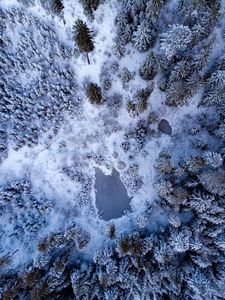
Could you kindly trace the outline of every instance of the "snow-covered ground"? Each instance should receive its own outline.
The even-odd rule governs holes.
[[[45,232],[50,232],[62,227],[68,222],[67,213],[74,210],[74,220],[91,234],[91,242],[86,251],[97,249],[103,242],[107,223],[100,218],[95,203],[95,192],[94,188],[95,176],[95,168],[99,168],[106,174],[110,174],[114,168],[118,171],[130,197],[131,197],[132,216],[141,214],[149,203],[153,203],[156,197],[153,185],[156,175],[154,166],[159,154],[164,148],[173,147],[177,136],[182,136],[183,120],[189,120],[186,116],[190,115],[190,122],[194,115],[201,96],[201,91],[192,98],[188,105],[177,108],[172,108],[165,105],[165,96],[158,88],[156,84],[148,102],[148,109],[135,119],[127,113],[126,105],[127,99],[132,99],[136,90],[147,86],[146,82],[137,74],[129,83],[127,88],[123,88],[120,77],[123,68],[128,68],[131,73],[136,72],[145,58],[145,54],[141,54],[128,45],[126,54],[119,62],[118,72],[114,75],[112,86],[109,92],[105,92],[105,103],[99,107],[93,105],[89,102],[85,93],[84,83],[87,79],[101,85],[101,72],[107,65],[118,60],[113,51],[116,32],[114,22],[117,15],[119,2],[115,0],[107,1],[95,11],[95,18],[92,22],[84,15],[82,5],[77,1],[65,0],[64,19],[66,24],[58,17],[48,13],[43,8],[39,1],[35,1],[35,5],[26,9],[26,13],[32,18],[36,17],[48,24],[54,30],[58,40],[67,47],[73,49],[72,28],[75,20],[79,18],[87,22],[88,26],[92,28],[95,36],[95,49],[90,55],[91,65],[87,64],[85,55],[74,55],[67,59],[67,63],[74,72],[76,80],[76,93],[75,98],[79,98],[81,104],[76,114],[65,111],[63,115],[64,120],[57,133],[50,138],[51,132],[43,133],[39,137],[37,145],[32,147],[24,146],[18,150],[13,150],[13,144],[9,146],[9,152],[7,157],[0,166],[0,184],[3,185],[11,181],[21,179],[25,177],[31,181],[33,193],[51,199],[54,203],[47,227],[42,231],[38,233],[39,237]],[[165,135],[158,132],[156,124],[150,126],[155,133],[146,137],[144,148],[140,151],[132,152],[132,148],[126,152],[122,149],[121,145],[125,139],[125,134],[130,130],[135,129],[139,121],[147,118],[148,114],[152,111],[156,112],[159,118],[168,120],[173,130],[172,136]],[[13,48],[17,43],[21,34],[27,31],[25,27],[7,27],[7,36],[13,40]],[[21,257],[22,253],[26,253],[27,259],[36,253],[29,250],[32,246],[32,241],[28,251],[23,247],[7,242],[4,252],[12,252],[17,246],[19,250],[17,257]],[[115,112],[107,103],[108,99],[118,92],[122,97],[122,105]],[[129,214],[115,220],[118,232],[123,233],[125,224],[129,225]],[[23,7],[23,5],[15,0],[5,0],[0,3],[0,8],[7,9],[14,7]],[[27,82],[39,74],[28,74],[26,78],[22,76],[20,82]],[[135,191],[130,183],[140,178],[141,185]],[[183,154],[185,140],[181,139],[182,145],[176,145],[177,151]],[[33,32],[33,36],[38,45],[38,32]],[[160,79],[156,77],[155,82]],[[35,242],[33,249],[37,246]]]

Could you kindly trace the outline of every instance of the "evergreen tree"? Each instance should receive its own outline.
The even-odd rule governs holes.
[[[82,4],[83,4],[84,10],[88,15],[93,15],[93,11],[97,10],[98,7],[100,3],[100,0],[81,0]]]
[[[157,74],[158,68],[157,58],[155,54],[151,51],[148,55],[142,66],[140,67],[139,72],[140,77],[145,80],[152,80],[155,76]]]
[[[139,26],[138,25],[137,31],[134,32],[133,39],[134,47],[138,49],[141,52],[147,51],[150,48],[154,46],[156,38],[156,36],[155,32],[153,28],[149,27],[149,23],[144,20]]]
[[[166,32],[161,34],[160,37],[160,47],[162,52],[167,58],[169,60],[180,51],[186,50],[189,44],[191,43],[192,39],[192,35],[191,31],[188,26],[181,25],[177,24],[174,25],[169,28],[171,29]]]
[[[59,15],[60,14],[61,14],[64,8],[64,6],[62,0],[54,0],[53,3],[53,9],[55,13]]]
[[[189,98],[195,94],[200,83],[201,83],[200,78],[198,75],[194,74],[195,75],[187,77],[185,80],[174,81],[167,85],[166,92],[166,104],[169,106],[175,106],[182,105],[186,104]]]
[[[120,41],[121,45],[125,45],[129,42],[131,41],[132,37],[132,25],[131,27],[128,23],[120,33],[119,31],[119,37],[120,35],[119,43]]]
[[[88,64],[90,64],[88,53],[94,50],[94,46],[92,32],[88,27],[82,20],[78,19],[73,27],[74,33],[74,40],[81,52],[85,52],[87,57]]]
[[[98,105],[101,104],[103,99],[102,100],[101,88],[96,84],[91,82],[91,83],[88,84],[86,89],[87,95],[91,103],[98,104]]]
[[[155,23],[155,22],[157,19],[159,15],[161,8],[163,5],[165,1],[166,0],[151,0],[147,2],[147,6],[146,10],[147,16],[150,22]]]
[[[204,157],[203,155],[206,165],[210,166],[215,169],[222,166],[223,162],[223,160],[220,154],[218,153],[207,151],[204,155]]]
[[[219,171],[214,171],[210,170],[212,171],[205,172],[201,174],[198,176],[201,183],[203,185],[205,189],[213,194],[223,196],[225,195],[225,173],[223,170]]]
[[[219,104],[222,102],[223,102],[225,95],[225,70],[218,70],[214,72],[213,72],[209,79],[207,81],[205,86],[205,90],[202,99],[201,104],[208,105]]]
[[[221,0],[205,0],[206,3],[209,7],[211,9],[214,20],[217,21],[220,16],[222,5]]]
[[[191,63],[191,68],[197,71],[199,71],[205,68],[206,65],[209,57],[215,45],[215,40],[216,40],[215,36],[213,36],[209,39],[205,40],[197,45],[196,49],[192,49],[196,52],[195,53],[193,56]]]

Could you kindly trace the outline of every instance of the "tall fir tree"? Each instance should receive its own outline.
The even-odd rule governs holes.
[[[83,20],[78,19],[73,27],[74,33],[74,40],[78,47],[79,47],[80,51],[86,53],[88,64],[90,64],[88,53],[94,50],[94,45],[92,31],[88,28],[87,24],[82,21]]]

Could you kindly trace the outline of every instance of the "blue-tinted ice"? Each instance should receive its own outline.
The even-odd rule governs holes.
[[[130,199],[127,194],[127,192],[121,180],[118,172],[114,168],[111,175],[105,175],[100,169],[96,168],[95,171],[96,179],[95,183],[96,195],[96,204],[100,214],[104,220],[108,220],[121,217],[123,214],[124,210],[130,210]]]

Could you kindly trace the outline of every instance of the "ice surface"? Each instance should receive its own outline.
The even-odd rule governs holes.
[[[95,170],[96,182],[95,180],[96,198],[96,205],[99,210],[99,212],[103,219],[108,220],[121,217],[123,214],[124,210],[129,210],[130,206],[130,198],[128,197],[126,189],[123,184],[119,176],[119,174],[114,168],[111,175],[105,175],[100,169],[96,168]]]
[[[158,127],[159,131],[160,131],[166,134],[171,135],[172,133],[172,128],[167,120],[163,119],[162,119],[158,125]]]

